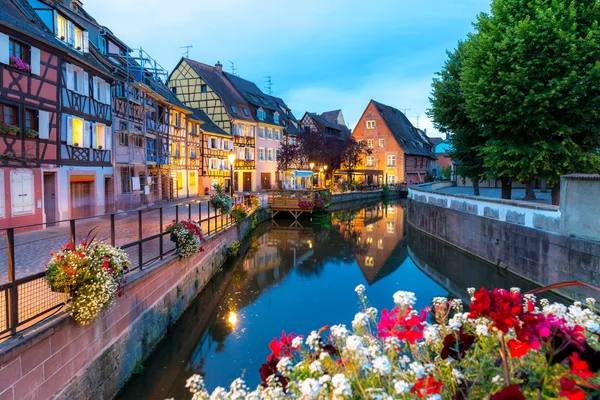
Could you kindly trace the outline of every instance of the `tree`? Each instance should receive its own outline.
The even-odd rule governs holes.
[[[553,202],[557,205],[560,176],[574,172],[592,172],[600,167],[600,31],[599,27],[600,3],[590,0],[493,0],[490,15],[480,14],[475,25],[477,32],[469,36],[460,83],[466,102],[467,115],[481,127],[486,140],[480,150],[489,176],[525,181],[531,188],[531,182],[538,178],[546,178],[549,184],[553,184]]]
[[[451,146],[448,153],[452,160],[457,162],[457,175],[470,178],[473,183],[474,195],[479,196],[479,183],[485,172],[482,158],[479,154],[479,149],[482,144],[481,130],[479,125],[470,118],[466,109],[466,103],[461,86],[461,75],[467,42],[460,42],[454,52],[447,52],[448,58],[441,72],[437,73],[438,78],[433,79],[430,101],[432,108],[426,113],[433,121],[434,125],[439,131],[452,134],[449,138]]]
[[[341,156],[342,165],[347,172],[348,173],[349,183],[353,182],[352,178],[353,172],[357,170],[362,164],[365,156],[372,154],[372,150],[368,146],[367,141],[356,141],[351,135],[346,141],[346,147],[343,152]]]
[[[296,168],[301,168],[300,148],[296,141],[292,144],[290,140],[285,140],[280,143],[279,149],[279,153],[277,161],[277,167],[278,171],[283,171]]]

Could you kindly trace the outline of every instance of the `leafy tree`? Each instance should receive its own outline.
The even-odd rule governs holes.
[[[372,150],[368,146],[367,141],[356,141],[351,135],[345,142],[346,147],[341,156],[342,165],[348,174],[348,178],[349,183],[353,183],[352,177],[353,173],[361,166],[366,155],[372,155]]]
[[[460,42],[454,52],[447,52],[448,58],[441,72],[437,73],[438,77],[433,80],[430,101],[432,108],[428,111],[428,115],[433,121],[434,125],[439,131],[452,134],[449,138],[451,149],[447,152],[451,158],[458,163],[457,168],[458,175],[472,179],[474,195],[479,195],[479,183],[485,172],[482,158],[479,154],[479,148],[482,143],[481,131],[480,126],[470,118],[466,108],[466,103],[461,85],[461,78],[466,47],[469,42]]]
[[[296,141],[292,144],[290,140],[285,140],[281,142],[279,148],[279,153],[277,161],[277,167],[278,171],[283,171],[296,168],[301,168],[300,148]]]
[[[443,181],[444,180],[449,180],[451,179],[452,171],[452,167],[450,166],[444,166],[442,169],[441,173]]]
[[[486,140],[482,141],[481,152],[490,177],[525,181],[531,189],[532,180],[546,177],[549,184],[553,184],[553,202],[557,205],[560,176],[568,173],[597,171],[600,165],[600,33],[599,25],[600,2],[592,0],[493,0],[490,15],[480,14],[475,25],[476,33],[470,35],[460,78],[460,86],[464,92],[467,115],[481,127]]]

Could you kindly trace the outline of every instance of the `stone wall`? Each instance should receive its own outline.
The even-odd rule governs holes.
[[[59,315],[43,324],[1,344],[0,351],[0,400],[85,399],[111,399],[126,382],[135,370],[151,353],[169,328],[173,324],[224,262],[226,248],[250,228],[251,219],[247,219],[240,228],[233,227],[210,238],[203,246],[204,251],[186,261],[181,260],[175,256],[154,265],[129,277],[130,281],[125,288],[124,295],[92,325],[79,326],[67,315]],[[259,222],[268,218],[269,214],[264,208],[257,211]]]
[[[431,193],[425,191],[409,189],[408,222],[417,228],[491,263],[505,267],[516,273],[541,285],[577,280],[600,287],[600,242],[560,234],[560,211],[541,206],[525,207],[501,201],[497,203],[483,199],[473,200]],[[593,297],[600,299],[598,292],[579,288],[568,288],[561,291],[562,294],[575,298]]]
[[[588,238],[594,240],[600,240],[600,175],[592,175],[574,174],[561,177],[561,193],[560,208],[563,218],[563,222],[562,229],[564,233],[571,235]]]
[[[333,194],[331,197],[331,204],[334,205],[342,203],[357,201],[365,201],[378,200],[382,199],[383,190],[376,190],[374,191],[367,191],[363,192],[361,191],[341,193]],[[399,197],[401,193],[407,193],[399,189],[391,189],[390,192],[390,197],[395,198]]]

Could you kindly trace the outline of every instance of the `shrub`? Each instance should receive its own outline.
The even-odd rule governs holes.
[[[179,222],[173,220],[171,224],[166,227],[166,232],[171,234],[170,239],[176,244],[176,248],[181,258],[186,259],[203,250],[201,244],[205,241],[202,228],[199,224],[192,220],[183,220]]]
[[[227,255],[230,256],[234,256],[238,254],[241,243],[237,240],[235,240],[227,249]]]
[[[52,290],[56,292],[65,293],[71,295],[71,315],[79,324],[86,325],[95,320],[101,311],[110,307],[113,303],[116,295],[120,296],[122,288],[126,281],[125,275],[130,264],[127,254],[121,249],[93,240],[89,243],[82,242],[74,247],[70,244],[56,253],[47,265],[46,276]]]
[[[248,211],[246,207],[242,204],[237,204],[239,205],[234,206],[231,213],[234,219],[238,225],[241,224],[248,215]]]
[[[470,291],[471,297],[470,312],[465,312],[459,299],[434,298],[432,306],[419,311],[413,308],[417,300],[414,293],[400,291],[394,294],[394,308],[379,312],[368,304],[364,285],[356,287],[363,309],[355,315],[351,328],[341,325],[326,326],[304,337],[284,333],[269,344],[270,354],[260,369],[262,383],[252,392],[241,379],[234,381],[229,391],[218,387],[210,398],[229,399],[265,399],[280,398],[303,399],[491,399],[559,398],[578,399],[590,398],[598,393],[600,358],[598,341],[600,318],[594,311],[594,299],[588,299],[588,308],[576,303],[568,307],[543,300],[537,304],[533,295],[521,295],[519,288]],[[208,399],[209,395],[199,374],[186,381],[195,399]]]
[[[310,211],[313,209],[314,205],[315,204],[311,201],[306,201],[302,200],[298,202],[298,206],[301,210],[306,211]]]
[[[224,186],[216,183],[213,187],[217,194],[212,195],[209,200],[210,204],[215,210],[219,210],[221,214],[226,214],[232,212],[232,202],[231,198],[224,193]]]
[[[253,208],[258,208],[261,206],[261,202],[259,198],[255,196],[250,196],[250,202]]]
[[[390,195],[390,189],[389,185],[385,184],[382,187],[382,196],[385,197],[389,197]]]

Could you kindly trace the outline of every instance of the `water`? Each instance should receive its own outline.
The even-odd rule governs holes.
[[[230,261],[197,298],[146,363],[141,374],[135,376],[119,395],[118,399],[190,399],[191,395],[184,386],[187,378],[196,372],[202,374],[209,389],[227,385],[241,375],[252,388],[259,383],[258,369],[269,354],[268,343],[283,330],[305,335],[323,326],[344,323],[349,326],[359,306],[354,288],[359,284],[365,284],[370,303],[379,310],[392,307],[392,295],[397,289],[416,292],[419,309],[431,303],[432,298],[438,296],[459,297],[467,301],[467,287],[520,287],[525,291],[533,285],[503,270],[483,262],[414,229],[406,223],[404,203],[397,201],[386,205],[381,203],[335,213],[329,217],[313,221],[307,229],[282,228],[266,223],[259,227],[241,249],[242,256]]]

